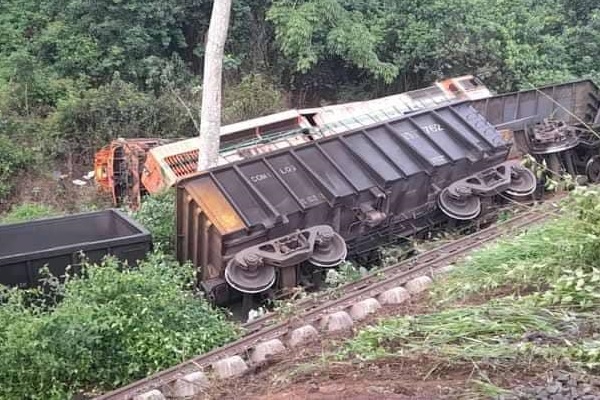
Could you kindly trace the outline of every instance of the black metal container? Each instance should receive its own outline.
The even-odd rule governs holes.
[[[82,251],[91,262],[97,262],[107,255],[112,255],[132,265],[145,256],[152,246],[151,235],[146,229],[118,210],[106,210],[5,225],[0,225],[0,284],[9,286],[30,287],[38,285],[40,268],[47,266],[54,276],[62,276],[69,265],[76,269],[82,264]]]
[[[527,195],[531,188],[528,182],[517,182],[515,176],[525,176],[514,165],[505,163],[509,145],[486,119],[466,102],[411,114],[301,145],[218,167],[179,182],[177,205],[177,250],[180,261],[191,261],[199,270],[199,280],[204,289],[219,302],[229,297],[225,283],[244,293],[259,293],[270,287],[278,289],[290,288],[304,281],[303,260],[317,267],[332,267],[346,256],[359,256],[390,240],[409,235],[430,226],[444,216],[438,209],[457,219],[474,219],[481,211],[481,198],[508,190]],[[535,189],[534,178],[527,176]]]
[[[580,80],[571,82],[550,85],[516,92],[497,95],[485,99],[474,101],[470,104],[479,112],[493,125],[498,129],[510,129],[514,131],[523,130],[548,118],[563,121],[571,125],[576,125],[581,123],[596,124],[600,122],[600,89],[590,80]]]
[[[472,105],[498,129],[503,130],[514,143],[512,155],[531,154],[540,164],[545,163],[554,178],[565,173],[572,175],[585,175],[591,183],[600,183],[600,140],[597,133],[600,122],[600,88],[590,80],[580,80],[572,82],[556,84],[517,92],[498,95],[473,102]]]

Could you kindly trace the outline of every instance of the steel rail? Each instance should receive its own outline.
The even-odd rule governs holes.
[[[294,312],[298,314],[281,322],[279,314],[268,315],[245,325],[246,335],[236,341],[162,371],[143,379],[97,397],[96,400],[129,400],[138,394],[161,388],[192,372],[204,369],[219,360],[235,355],[244,355],[257,344],[264,341],[283,337],[300,325],[315,324],[325,315],[344,309],[365,298],[377,296],[387,290],[403,284],[418,276],[432,275],[435,271],[452,263],[463,257],[472,250],[491,242],[507,233],[519,231],[534,224],[548,219],[551,215],[539,210],[532,210],[518,214],[510,219],[450,242],[449,242],[409,259],[380,270],[375,271],[356,281],[339,287],[335,292],[341,296],[324,303],[317,298],[299,302]],[[333,295],[329,292],[324,292],[325,297]]]

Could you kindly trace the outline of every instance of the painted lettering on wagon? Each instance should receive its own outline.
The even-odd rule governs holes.
[[[258,174],[250,176],[250,179],[253,183],[257,183],[267,179],[272,178],[272,175],[269,173],[262,173]]]
[[[429,125],[424,125],[420,127],[426,134],[430,135],[434,133],[443,131],[445,129],[439,124],[431,124]],[[404,132],[401,132],[400,135],[405,139],[410,141],[411,140],[416,140],[420,137],[419,136],[416,132],[417,131],[408,131]]]
[[[310,195],[306,197],[302,198],[299,198],[299,202],[300,202],[302,206],[307,207],[305,206],[309,206],[312,204],[318,203],[325,199],[325,196],[321,193],[317,193],[319,194]]]
[[[440,124],[434,123],[429,125],[423,126],[420,127],[428,134],[430,134],[442,131],[444,129],[443,128]]]
[[[297,169],[294,165],[288,164],[290,165],[286,165],[279,168],[279,170],[278,170],[281,175],[285,175],[291,173],[293,173],[297,171]]]

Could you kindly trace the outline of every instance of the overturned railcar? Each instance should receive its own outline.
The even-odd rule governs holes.
[[[506,161],[509,146],[494,127],[468,103],[460,103],[409,115],[363,128],[215,168],[188,178],[178,183],[177,206],[177,253],[181,261],[190,261],[199,268],[199,282],[211,298],[220,304],[227,303],[235,294],[280,291],[315,280],[324,269],[336,266],[347,257],[370,251],[388,240],[413,234],[445,219],[467,220],[475,218],[491,206],[493,197],[502,191],[515,196],[528,196],[535,188],[535,176],[514,161]]]
[[[473,106],[497,128],[510,133],[508,137],[514,137],[515,148],[518,152],[532,154],[540,163],[544,162],[549,169],[557,174],[586,175],[590,181],[596,183],[600,182],[600,137],[595,131],[600,124],[600,89],[590,79],[551,85],[517,92],[498,95],[473,102]]]

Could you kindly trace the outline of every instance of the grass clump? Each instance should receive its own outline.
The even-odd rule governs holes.
[[[197,297],[191,289],[193,282],[193,271],[191,267],[181,266],[164,254],[154,253],[136,269],[124,269],[115,259],[108,259],[99,265],[85,267],[85,277],[71,277],[63,284],[59,284],[49,295],[33,290],[4,289],[1,294],[0,319],[0,398],[57,399],[69,398],[81,391],[98,392],[116,387],[176,364],[198,354],[211,350],[237,337],[238,331],[235,325],[227,321],[222,312],[211,307],[204,299]]]
[[[6,223],[4,224],[22,222],[48,217],[56,216],[60,215],[59,211],[48,205],[33,203],[25,203],[14,206],[9,212],[2,216],[0,216],[0,223]]]
[[[581,367],[596,370],[600,367],[600,342],[586,338],[586,332],[595,331],[600,327],[600,317],[594,312],[582,312],[563,307],[544,307],[538,304],[534,296],[527,296],[521,299],[500,299],[478,306],[450,309],[430,314],[384,319],[376,325],[361,330],[358,335],[346,343],[338,356],[366,361],[386,357],[403,357],[419,359],[424,356],[449,364],[458,363],[481,364],[510,367],[535,363],[555,365],[560,361],[565,362],[573,367]]]
[[[408,356],[425,353],[431,356],[444,357],[453,361],[468,361],[493,357],[499,359],[510,358],[522,352],[531,350],[526,334],[534,332],[545,337],[556,337],[569,328],[576,318],[563,312],[556,312],[536,307],[531,304],[515,304],[510,301],[501,301],[474,307],[447,310],[431,314],[387,319],[374,326],[365,329],[349,342],[344,353],[362,359],[369,359],[393,355]]]
[[[446,280],[434,288],[431,300],[436,306],[434,311],[428,314],[384,319],[374,326],[363,329],[343,346],[340,356],[366,360],[384,357],[433,358],[438,363],[459,363],[486,364],[494,367],[537,364],[549,366],[565,363],[573,368],[584,368],[596,370],[600,367],[600,343],[594,335],[600,328],[599,308],[600,304],[600,239],[600,189],[577,189],[563,205],[561,216],[544,225],[481,250],[457,267]],[[505,289],[500,296],[494,290],[501,287]]]
[[[600,258],[600,209],[594,202],[600,200],[600,190],[587,188],[575,191],[562,206],[562,215],[541,226],[535,227],[516,237],[505,239],[498,243],[478,251],[470,257],[440,285],[433,290],[433,298],[441,303],[449,304],[456,300],[479,294],[489,293],[500,287],[510,287],[515,294],[525,290],[536,292],[543,292],[550,287],[565,286],[573,274],[586,275],[593,274],[592,268]]]

